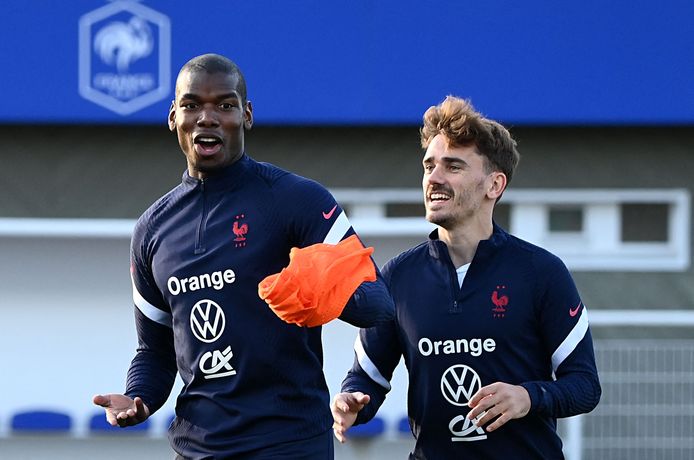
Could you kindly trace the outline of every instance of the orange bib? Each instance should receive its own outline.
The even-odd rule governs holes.
[[[288,323],[311,327],[322,325],[338,317],[354,292],[363,281],[376,281],[375,266],[370,257],[374,248],[364,248],[357,235],[352,235],[335,245],[320,243],[303,248],[291,248],[289,265],[280,272],[267,277],[258,284],[258,295],[265,300],[278,317]]]

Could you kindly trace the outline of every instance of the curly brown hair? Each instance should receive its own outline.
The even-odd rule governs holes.
[[[486,172],[490,173],[497,170],[503,172],[507,178],[507,182],[510,182],[520,157],[516,147],[516,142],[507,129],[495,121],[486,118],[474,108],[470,101],[449,95],[440,104],[430,107],[423,116],[423,125],[420,130],[421,145],[425,150],[436,135],[443,134],[451,145],[465,147],[474,145],[479,153],[486,159],[485,164]]]

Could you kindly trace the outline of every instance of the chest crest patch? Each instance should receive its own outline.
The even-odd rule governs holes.
[[[232,230],[235,236],[234,240],[235,244],[235,247],[242,247],[246,246],[247,242],[247,236],[249,229],[248,223],[242,222],[245,218],[245,214],[240,214],[235,216],[235,220],[233,224]]]
[[[495,290],[491,293],[492,311],[492,316],[495,318],[504,318],[508,308],[509,304],[509,299],[508,295],[505,295],[506,285],[497,285]]]

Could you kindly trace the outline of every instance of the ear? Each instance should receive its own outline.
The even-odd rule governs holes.
[[[244,126],[245,130],[249,130],[252,128],[253,122],[253,113],[252,104],[250,100],[248,100],[245,105],[244,110]]]
[[[176,130],[175,111],[175,100],[171,102],[171,103],[168,116],[168,124],[169,128],[172,132]]]
[[[505,189],[507,185],[507,179],[506,175],[502,172],[498,171],[494,171],[490,176],[491,180],[487,193],[487,197],[493,200],[497,200],[501,196]]]

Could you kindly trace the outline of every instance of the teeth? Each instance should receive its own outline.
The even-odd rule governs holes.
[[[203,137],[201,136],[196,139],[196,140],[200,142],[218,142],[218,139],[214,137]]]
[[[451,198],[447,195],[442,193],[432,193],[429,197],[433,200],[445,200]]]

